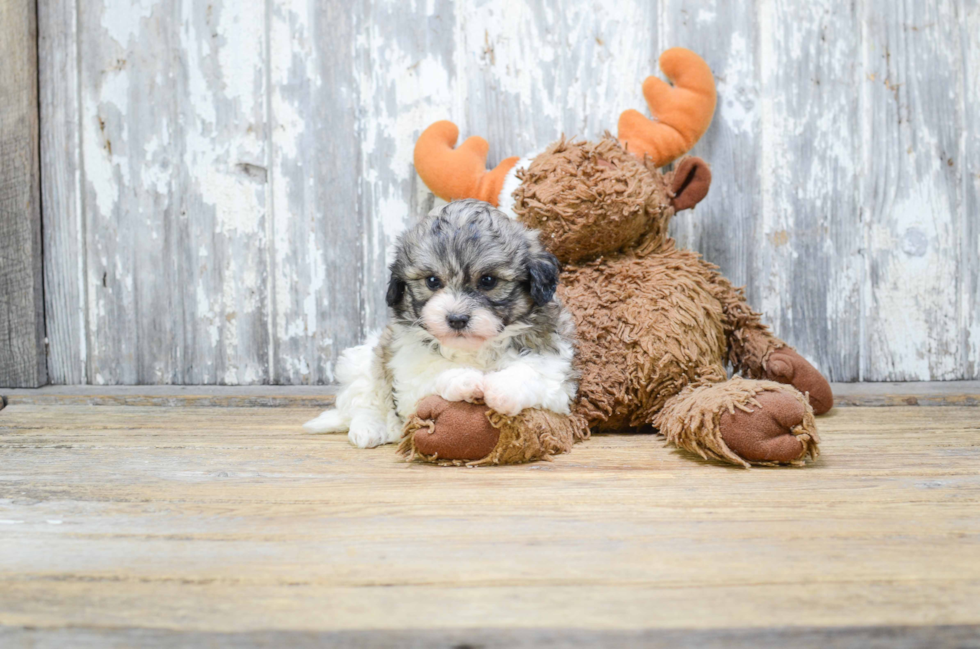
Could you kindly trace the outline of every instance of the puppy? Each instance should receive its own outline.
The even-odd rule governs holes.
[[[500,413],[513,416],[530,407],[568,414],[577,388],[577,376],[573,369],[574,321],[555,295],[560,270],[556,258],[541,247],[538,235],[485,202],[467,200],[449,203],[439,212],[424,218],[399,238],[386,295],[390,322],[386,329],[363,345],[345,350],[338,361],[336,375],[341,385],[335,407],[305,425],[306,431],[319,433],[348,431],[351,444],[364,448],[400,440],[405,422],[422,398],[435,394],[449,401],[482,402]]]

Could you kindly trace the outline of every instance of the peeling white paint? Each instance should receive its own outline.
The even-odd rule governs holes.
[[[699,23],[709,23],[713,21],[717,16],[716,12],[704,8],[698,10],[696,17],[696,21]]]
[[[942,215],[951,213],[948,198],[939,192],[940,184],[923,182],[906,186],[906,190],[889,205],[887,221],[871,225],[871,245],[876,252],[876,275],[882,279],[875,292],[872,307],[874,327],[871,333],[871,354],[885,359],[893,365],[890,370],[908,377],[954,378],[960,367],[957,349],[944,347],[943,341],[956,340],[956,325],[955,308],[951,309],[949,287],[951,283],[955,286],[956,259],[948,254],[955,246]],[[923,254],[911,254],[903,249],[903,236],[910,228],[924,234],[928,243]]]
[[[791,3],[761,0],[743,17],[718,0],[691,8],[676,0],[554,6],[532,0],[386,1],[353,6],[280,0],[270,3],[169,3],[162,0],[131,0],[77,11],[83,42],[66,41],[80,57],[80,230],[77,292],[87,294],[80,343],[93,381],[320,382],[330,380],[338,350],[384,320],[385,267],[393,240],[431,200],[411,169],[414,144],[421,129],[437,119],[453,119],[464,137],[478,133],[491,141],[490,163],[544,146],[561,134],[598,138],[627,107],[647,112],[640,89],[665,47],[697,45],[718,75],[719,101],[715,128],[695,150],[716,167],[711,194],[695,213],[678,217],[679,239],[728,256],[756,293],[756,303],[776,329],[815,362],[860,355],[864,379],[965,377],[980,370],[980,299],[977,294],[977,242],[961,237],[980,206],[980,114],[980,50],[969,38],[980,25],[980,12],[969,8],[956,22],[952,3]],[[726,217],[744,222],[718,229]]]
[[[142,19],[148,18],[156,7],[161,4],[158,0],[127,0],[113,5],[102,13],[101,25],[107,36],[123,47],[129,46],[131,39],[138,39]]]
[[[728,64],[724,69],[715,73],[719,75],[717,86],[718,101],[716,119],[722,119],[735,133],[744,134],[754,133],[758,130],[759,118],[758,98],[754,91],[754,58],[749,49],[751,45],[743,35],[734,32],[731,36],[729,56],[725,59]]]

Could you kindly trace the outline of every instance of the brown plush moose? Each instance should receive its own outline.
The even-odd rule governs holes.
[[[793,349],[773,335],[746,302],[743,293],[694,252],[677,248],[667,228],[675,212],[694,207],[707,193],[712,175],[701,158],[684,157],[672,172],[659,170],[689,150],[709,127],[716,101],[714,80],[708,65],[695,53],[677,47],[662,54],[659,65],[674,86],[650,76],[642,87],[655,122],[632,110],[621,114],[617,140],[608,135],[596,142],[560,139],[532,158],[508,158],[490,172],[484,168],[488,146],[483,138],[471,137],[454,150],[459,131],[451,122],[435,122],[417,140],[414,166],[427,186],[442,199],[477,198],[488,202],[540,232],[542,242],[564,264],[558,292],[577,324],[580,387],[571,417],[533,410],[508,418],[479,404],[443,401],[439,396],[424,398],[406,429],[401,452],[421,461],[486,464],[531,461],[566,451],[592,431],[614,431],[653,426],[671,443],[701,456],[735,464],[803,464],[807,457],[816,458],[819,444],[813,417],[832,408],[833,397],[827,380]],[[726,360],[740,376],[727,377]]]

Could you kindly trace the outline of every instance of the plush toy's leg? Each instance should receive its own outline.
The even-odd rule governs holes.
[[[416,414],[406,424],[404,437],[398,451],[412,460],[432,463],[461,465],[516,464],[545,459],[570,451],[573,445],[589,436],[589,430],[584,419],[571,415],[561,415],[545,410],[529,409],[511,418],[496,412],[483,405],[464,402],[448,402],[437,396],[430,396],[420,402]]]
[[[749,378],[765,379],[791,385],[807,395],[816,415],[827,413],[833,406],[833,395],[829,384],[819,371],[784,342],[772,334],[761,321],[761,316],[747,305],[743,290],[734,287],[723,277],[714,272],[715,292],[725,311],[726,331],[729,344],[729,360],[734,370]]]
[[[793,387],[774,382],[749,380],[737,377],[724,382],[691,385],[669,400],[652,422],[670,443],[706,458],[711,458],[747,467],[751,464],[785,464],[802,465],[808,456],[815,460],[818,455],[818,438],[812,409],[804,396]]]

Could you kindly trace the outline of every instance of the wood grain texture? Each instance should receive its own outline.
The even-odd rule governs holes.
[[[957,8],[957,16],[960,29],[958,37],[964,53],[963,88],[960,94],[964,115],[961,172],[964,196],[962,212],[961,231],[958,240],[960,248],[961,297],[963,305],[959,327],[960,344],[965,356],[963,370],[964,376],[980,376],[980,127],[980,41],[975,36],[980,30],[980,0],[964,0]]]
[[[598,138],[627,107],[645,110],[640,85],[667,46],[688,46],[703,54],[719,80],[719,106],[713,126],[694,150],[714,167],[713,189],[704,203],[673,223],[678,240],[720,265],[780,334],[835,381],[980,379],[980,184],[976,0],[842,3],[763,0],[748,8],[717,2],[627,0],[616,5],[540,0],[318,3],[284,0],[241,6],[221,0],[200,7],[184,0],[152,0],[121,9],[104,1],[81,13],[75,0],[41,2],[41,79],[67,79],[42,91],[45,200],[48,304],[51,376],[60,383],[329,384],[338,353],[383,323],[386,250],[405,226],[435,203],[410,166],[415,137],[433,120],[452,118],[466,135],[481,134],[490,142],[489,163],[535,151],[561,135]]]
[[[956,8],[954,2],[920,2],[900,3],[869,1],[864,19],[865,100],[861,128],[865,169],[862,202],[866,210],[869,280],[865,286],[869,300],[865,317],[864,377],[906,380],[925,375],[938,379],[966,378],[966,349],[961,346],[960,327],[963,305],[962,282],[978,259],[960,259],[959,237],[963,235],[962,186],[964,115],[961,97],[963,62]]]
[[[57,384],[88,384],[87,280],[85,223],[80,201],[82,195],[81,136],[80,123],[77,13],[74,0],[41,0],[38,7],[39,109],[40,124],[41,190],[44,225],[44,277],[46,326],[49,342],[48,367],[50,382]]]
[[[715,75],[719,98],[712,126],[691,152],[709,162],[713,176],[712,186],[706,199],[694,210],[677,215],[672,224],[672,233],[682,246],[696,250],[713,263],[737,286],[745,286],[749,301],[761,310],[760,293],[753,263],[757,253],[756,222],[761,213],[762,195],[761,73],[758,47],[757,15],[736,4],[722,1],[691,3],[679,0],[661,3],[663,47],[682,46],[698,52],[703,56]]]
[[[269,18],[271,153],[270,177],[273,213],[269,238],[273,250],[272,273],[269,295],[273,297],[270,325],[271,358],[270,381],[291,384],[325,383],[332,378],[332,366],[339,351],[361,341],[364,334],[363,300],[366,293],[376,287],[363,285],[363,260],[367,245],[359,208],[357,95],[354,64],[355,12],[349,5],[272,1]]]
[[[642,80],[655,69],[660,49],[658,34],[658,4],[650,2],[596,3],[564,3],[544,0],[527,2],[513,1],[498,3],[466,3],[459,9],[463,52],[460,79],[465,103],[455,111],[466,133],[484,133],[490,144],[490,164],[510,155],[525,155],[540,149],[562,136],[598,138],[607,130],[614,130],[619,113],[628,108],[643,108]]]
[[[147,386],[124,386],[51,385],[38,389],[5,389],[0,392],[0,398],[12,405],[49,405],[137,406],[174,407],[240,407],[244,408],[263,407],[317,408],[324,409],[332,406],[335,402],[336,386],[179,386],[169,385]],[[980,384],[975,388],[976,400],[980,404]]]
[[[68,645],[82,649],[100,649],[107,646],[137,646],[151,649],[176,646],[217,648],[286,647],[301,649],[322,647],[392,649],[423,647],[435,649],[459,649],[464,646],[497,649],[588,648],[597,646],[654,649],[730,649],[737,646],[758,649],[779,649],[789,646],[799,649],[847,648],[906,649],[925,647],[933,649],[958,649],[975,645],[980,635],[980,627],[972,625],[938,625],[925,627],[908,626],[870,627],[760,628],[695,630],[691,629],[597,630],[573,628],[540,629],[510,629],[488,628],[425,630],[284,631],[214,632],[135,628],[90,629],[76,628],[0,628],[0,642],[39,649],[60,648]]]
[[[860,254],[862,241],[855,181],[857,174],[858,93],[860,21],[853,5],[832,0],[804,3],[776,0],[762,3],[760,13],[761,90],[762,120],[761,207],[756,224],[753,266],[757,308],[763,312],[777,335],[781,336],[835,380],[851,381],[860,379],[863,260]]]
[[[0,143],[0,386],[35,387],[47,383],[45,350],[40,195],[36,6],[34,0],[11,0],[0,5]]]
[[[499,628],[626,630],[652,629],[817,628],[970,625],[980,624],[980,482],[977,478],[980,424],[972,408],[843,409],[819,420],[824,452],[815,464],[803,469],[735,469],[693,459],[649,435],[599,436],[550,463],[484,469],[446,468],[400,463],[391,446],[368,451],[351,448],[343,436],[305,436],[298,425],[315,410],[9,406],[0,415],[0,625],[8,627],[163,630],[197,632],[385,630]]]
[[[161,0],[130,6],[100,5],[80,12],[79,50],[85,230],[87,251],[88,381],[95,383],[260,383],[268,380],[265,247],[266,149],[263,8],[252,3],[198,4]]]

